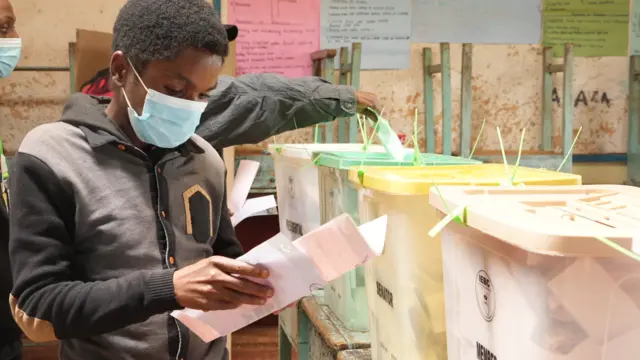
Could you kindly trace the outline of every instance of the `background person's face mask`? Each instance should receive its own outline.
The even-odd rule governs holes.
[[[8,76],[12,73],[16,66],[21,56],[22,42],[20,38],[0,38],[0,77],[4,78]]]
[[[207,103],[182,99],[166,95],[146,87],[135,69],[131,66],[136,76],[147,92],[142,112],[139,116],[133,108],[126,94],[123,90],[123,93],[128,105],[128,113],[133,130],[141,141],[162,148],[174,148],[184,143],[194,134]]]

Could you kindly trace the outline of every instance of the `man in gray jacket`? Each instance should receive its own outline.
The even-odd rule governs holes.
[[[224,337],[206,344],[169,315],[171,311],[185,307],[209,311],[232,309],[244,304],[259,305],[274,294],[272,289],[250,279],[269,277],[266,269],[234,260],[242,254],[226,209],[225,168],[214,148],[258,141],[278,132],[343,115],[352,115],[358,106],[356,93],[347,87],[336,87],[317,80],[301,79],[298,86],[283,86],[283,77],[251,76],[231,81],[219,77],[228,48],[227,35],[211,5],[204,0],[130,0],[122,7],[115,24],[110,73],[114,88],[113,100],[74,95],[65,107],[60,121],[35,128],[26,136],[15,158],[11,181],[10,253],[14,282],[10,303],[14,317],[26,335],[36,341],[60,339],[62,360],[139,359],[227,359]]]

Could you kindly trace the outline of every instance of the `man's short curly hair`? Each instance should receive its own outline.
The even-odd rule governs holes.
[[[226,57],[229,49],[227,34],[213,6],[204,0],[128,0],[120,10],[114,25],[112,51],[122,51],[129,60],[139,71],[143,71],[149,62],[155,60],[171,60],[176,58],[185,50],[191,48],[203,49],[214,55]]]

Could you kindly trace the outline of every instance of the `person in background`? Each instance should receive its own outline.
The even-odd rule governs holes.
[[[232,309],[245,304],[258,305],[273,296],[273,290],[254,279],[269,277],[267,269],[236,260],[242,253],[226,208],[225,167],[214,146],[248,143],[284,129],[311,125],[310,115],[315,122],[356,112],[358,105],[354,89],[333,86],[313,79],[300,80],[278,91],[282,77],[263,77],[268,93],[249,88],[256,78],[249,76],[245,82],[230,81],[225,84],[219,75],[228,52],[228,35],[211,4],[204,0],[128,0],[121,9],[115,23],[109,72],[114,94],[112,99],[76,94],[67,102],[60,121],[37,127],[28,133],[16,154],[10,179],[11,207],[9,251],[14,280],[10,304],[14,316],[24,333],[34,341],[61,340],[60,359],[157,359],[222,360],[228,358],[225,337],[206,344],[170,315],[171,311],[187,307],[207,311]],[[282,105],[283,89],[299,101]],[[267,112],[282,114],[284,119],[279,126]],[[227,112],[233,102],[234,114]]]
[[[22,358],[22,353],[20,337],[21,333],[12,316],[9,305],[4,299],[8,299],[12,285],[12,279],[8,252],[9,234],[9,212],[8,171],[6,159],[4,155],[2,143],[2,134],[0,134],[0,222],[0,360],[18,360]],[[16,66],[21,54],[21,40],[15,28],[16,17],[11,4],[8,0],[0,0],[0,78],[6,78],[11,74]]]

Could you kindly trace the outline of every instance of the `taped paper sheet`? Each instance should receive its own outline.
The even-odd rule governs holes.
[[[228,200],[228,206],[234,213],[238,212],[243,206],[249,195],[251,187],[259,169],[260,163],[256,161],[242,160],[239,165],[232,190]]]
[[[256,216],[262,213],[267,214],[266,211],[273,208],[278,207],[274,196],[272,195],[267,196],[259,197],[246,200],[246,201],[239,211],[237,211],[231,218],[232,224],[234,227],[239,223],[245,219],[252,216]]]
[[[261,306],[245,305],[233,310],[203,312],[198,310],[188,309],[173,312],[172,315],[183,323],[204,341],[209,342],[242,328],[310,294],[315,289],[329,282],[380,254],[384,246],[387,222],[386,216],[362,225],[358,228],[348,215],[344,214],[293,242],[280,233],[252,250],[238,259],[253,264],[261,264],[269,269],[271,276],[266,280],[256,280],[274,287],[274,296]]]
[[[278,207],[273,195],[250,199],[247,200],[251,187],[259,169],[260,163],[255,161],[242,160],[239,165],[232,190],[228,200],[228,206],[234,214],[231,218],[232,224],[234,227],[246,218],[263,214],[268,215],[266,211]]]

